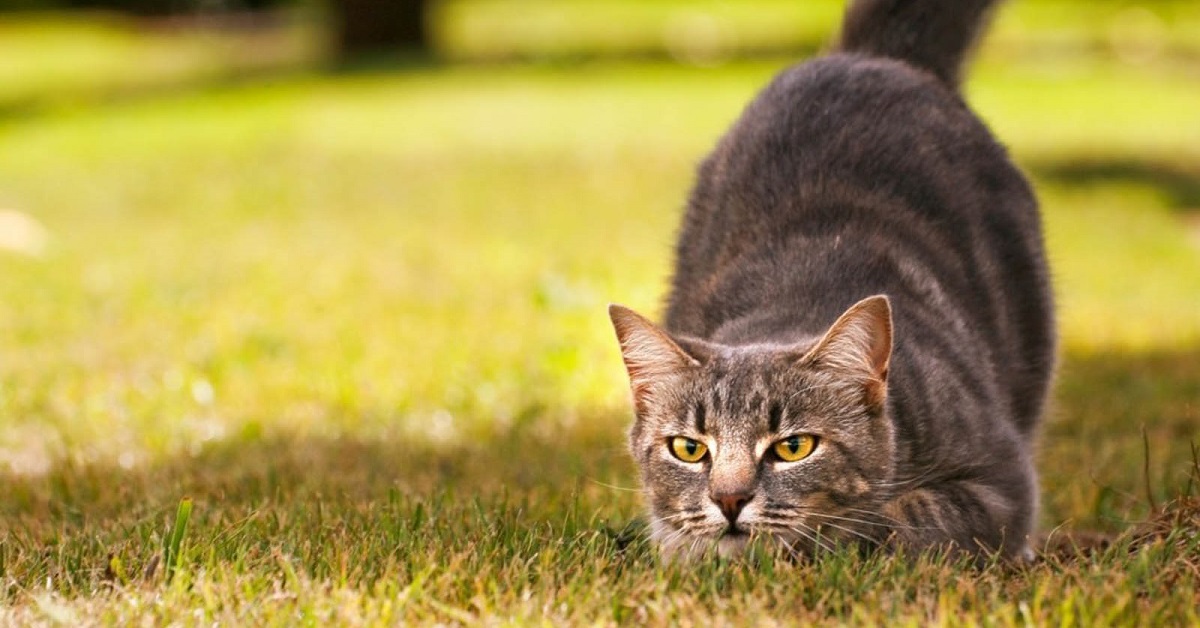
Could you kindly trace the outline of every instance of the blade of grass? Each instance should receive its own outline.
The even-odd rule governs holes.
[[[179,504],[170,534],[164,540],[164,562],[166,570],[166,582],[170,584],[179,566],[181,558],[181,547],[185,536],[192,511],[193,503],[190,498],[183,498]]]
[[[1149,439],[1145,425],[1143,423],[1142,428],[1143,450],[1143,476],[1147,498],[1152,512],[1156,514],[1160,511],[1154,497],[1150,474],[1150,450]]]

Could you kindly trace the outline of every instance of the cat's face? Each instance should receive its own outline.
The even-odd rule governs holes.
[[[877,540],[879,493],[893,476],[894,432],[885,410],[887,364],[891,348],[890,310],[885,298],[873,298],[852,307],[820,340],[789,346],[728,347],[670,336],[633,312],[616,306],[610,310],[629,372],[637,417],[631,432],[630,449],[641,470],[654,539],[665,554],[676,557],[699,557],[715,552],[725,557],[740,554],[753,537],[779,543],[791,551],[809,553],[838,541]]]

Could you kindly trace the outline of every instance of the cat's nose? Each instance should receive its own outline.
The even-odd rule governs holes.
[[[717,504],[721,511],[730,523],[735,523],[740,513],[745,506],[754,496],[751,492],[726,492],[711,494],[710,498]]]

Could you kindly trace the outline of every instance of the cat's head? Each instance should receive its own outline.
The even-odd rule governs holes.
[[[895,443],[894,430],[886,410],[888,364],[892,348],[891,310],[886,297],[876,295],[851,307],[819,338],[792,345],[725,346],[685,337],[674,337],[631,310],[615,305],[609,309],[628,371],[636,415],[630,435],[630,451],[640,467],[654,539],[663,553],[671,557],[734,556],[743,552],[751,538],[762,538],[795,552],[809,553],[840,541],[874,540],[882,527],[876,517],[881,493],[892,478]]]

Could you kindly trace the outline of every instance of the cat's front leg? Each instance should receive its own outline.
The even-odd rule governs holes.
[[[905,492],[885,504],[882,510],[883,517],[892,531],[890,543],[917,552],[929,549],[948,548],[963,550],[973,555],[980,556],[997,552],[1009,558],[1026,559],[1030,554],[1028,542],[1032,517],[1032,507],[986,484],[970,481],[954,481],[931,487],[924,487]]]

